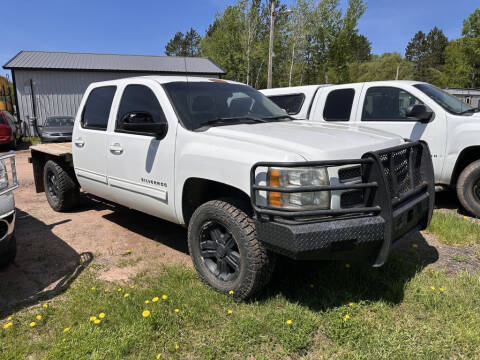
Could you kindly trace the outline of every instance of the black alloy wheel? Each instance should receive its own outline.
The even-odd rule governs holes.
[[[221,224],[212,220],[205,222],[201,229],[200,236],[200,240],[199,244],[201,257],[209,271],[218,279],[224,281],[232,281],[236,279],[240,271],[240,255],[238,246],[232,234]]]

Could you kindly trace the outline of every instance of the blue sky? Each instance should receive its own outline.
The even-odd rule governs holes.
[[[31,0],[13,0],[2,3],[2,17],[0,29],[0,65],[4,64],[20,50],[33,50],[143,54],[163,54],[165,45],[177,31],[184,31],[192,27],[202,35],[214,18],[214,14],[233,2],[233,0],[134,0],[95,0],[70,1],[50,0],[39,1]],[[367,0],[367,10],[359,24],[359,29],[372,43],[373,53],[379,53],[396,51],[403,54],[406,45],[417,30],[429,31],[435,25],[442,29],[449,39],[458,37],[461,33],[462,21],[480,5],[480,0]],[[348,0],[340,0],[341,6],[345,6]],[[294,0],[283,0],[288,4]],[[7,72],[0,68],[0,73]]]

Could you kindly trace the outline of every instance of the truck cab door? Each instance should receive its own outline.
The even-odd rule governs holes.
[[[174,153],[177,121],[172,107],[162,87],[157,82],[145,79],[127,85],[120,89],[121,94],[117,110],[109,126],[107,134],[107,147],[108,179],[109,187],[113,201],[123,205],[167,220],[176,222],[173,191],[174,187]],[[154,123],[167,123],[168,128],[165,136],[160,139],[146,133],[128,130],[128,126],[124,125],[124,119],[133,114],[142,114]]]
[[[106,153],[106,145],[107,137],[106,132],[111,114],[111,107],[116,90],[116,86],[112,86],[94,87],[89,93],[87,89],[85,104],[79,108],[84,109],[78,114],[74,126],[72,137],[72,153],[75,173],[81,186],[85,191],[103,198],[109,199],[109,195],[107,178]]]
[[[436,183],[440,180],[443,165],[446,142],[445,143],[446,120],[443,112],[435,111],[438,107],[436,104],[432,104],[420,93],[415,89],[398,86],[370,84],[366,84],[362,93],[361,104],[358,109],[356,118],[358,124],[367,127],[381,130],[393,133],[413,141],[422,140],[426,141],[430,149],[434,166]],[[430,107],[434,111],[434,115],[431,120],[427,122],[423,122],[406,116],[406,112],[408,107],[417,104],[424,104]]]

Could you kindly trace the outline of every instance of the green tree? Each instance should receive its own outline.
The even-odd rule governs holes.
[[[199,44],[201,39],[200,35],[192,28],[184,34],[181,32],[177,32],[171,40],[167,44],[165,47],[165,54],[168,56],[187,56],[192,57],[199,56],[200,52],[199,48]]]
[[[480,87],[480,9],[476,9],[463,23],[462,36],[461,40],[465,56],[468,63],[471,68],[470,81],[471,87]]]
[[[351,63],[349,67],[349,73],[350,81],[357,82],[372,81],[391,80],[395,79],[398,67],[399,73],[398,80],[413,80],[415,71],[413,63],[408,61],[398,53],[385,53],[379,56],[377,55],[372,56],[370,61],[359,63]]]

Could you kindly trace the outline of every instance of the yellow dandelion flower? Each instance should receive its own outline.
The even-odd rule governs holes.
[[[165,300],[167,300],[168,296],[164,294],[163,296],[162,294],[162,299]]]
[[[179,345],[177,344],[175,344],[175,349],[178,350],[179,349]]]
[[[230,315],[234,312],[230,309],[228,311],[227,309],[227,314]]]
[[[430,286],[431,291],[432,290],[435,290],[435,286]]]
[[[442,287],[441,287],[438,289],[442,292],[444,292],[445,289]]]
[[[346,268],[350,268],[350,264],[348,263],[346,264],[345,265]]]
[[[64,338],[63,337],[62,342],[66,342],[66,338]]]
[[[125,252],[125,254],[130,254],[131,252],[130,248],[129,250],[128,248]]]
[[[413,249],[414,248],[418,248],[418,244],[414,244],[416,243],[412,244]]]
[[[120,292],[122,291],[122,288],[118,288],[117,291]]]
[[[9,329],[8,328],[13,325],[13,323],[11,322],[7,322],[7,323],[3,325],[4,330],[5,329]]]
[[[348,321],[350,318],[349,314],[346,314],[343,319],[344,322]]]
[[[96,316],[92,316],[88,319],[93,322],[94,321],[98,318]]]
[[[109,289],[104,289],[105,294],[106,293],[109,292]]]
[[[177,308],[175,308],[174,311],[176,313],[178,313],[180,310]]]
[[[288,319],[290,320],[286,320],[286,324],[288,325],[292,325],[293,321],[292,323],[292,320]]]
[[[36,325],[36,323],[32,321],[33,322],[30,322],[29,326],[31,327],[35,327]]]
[[[156,356],[156,358],[157,360],[161,358],[162,354],[163,353],[158,353]]]
[[[130,296],[130,294],[129,293],[125,293],[124,296],[124,298],[126,298]]]
[[[105,318],[105,313],[101,312],[103,313],[100,313],[98,317],[101,319]]]
[[[154,297],[153,299],[152,297],[152,302],[156,302],[160,299],[158,297]]]
[[[7,319],[7,321],[11,321],[12,320],[12,316],[9,316]]]
[[[134,285],[130,285],[130,287],[132,290],[135,286]]]
[[[67,327],[65,328],[64,328],[63,332],[65,333],[70,331],[70,329],[71,328]]]
[[[42,316],[41,315],[37,315],[36,318],[36,319],[40,321],[42,318]]]
[[[463,220],[464,218],[466,221],[467,217],[468,216],[463,216]]]
[[[149,300],[145,300],[144,302],[145,304],[149,304],[151,302]]]
[[[99,324],[101,323],[101,320],[97,319],[95,321],[94,319],[94,324],[98,325]]]
[[[348,302],[348,306],[353,307],[354,306],[354,302]]]
[[[145,310],[142,312],[142,316],[146,318],[146,317],[150,316],[150,312],[149,310]]]
[[[96,290],[96,287],[91,287],[91,290],[94,291]]]
[[[41,306],[46,309],[47,307],[48,309],[48,305],[46,303]]]
[[[228,295],[233,295],[234,293],[233,289],[232,291],[231,289],[228,293],[230,294]]]

